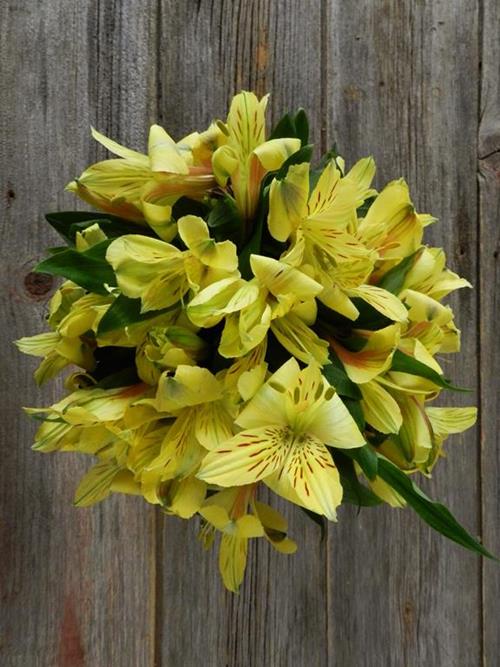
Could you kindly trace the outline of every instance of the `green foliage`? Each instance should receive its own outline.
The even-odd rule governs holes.
[[[135,323],[141,322],[158,316],[171,310],[177,306],[176,304],[168,308],[157,311],[148,311],[145,313],[141,313],[141,301],[139,298],[133,299],[120,294],[111,305],[99,322],[97,333],[99,335],[125,327]]]
[[[378,475],[394,489],[419,515],[426,523],[449,539],[472,551],[492,559],[497,560],[489,551],[463,528],[443,504],[433,501],[401,470],[384,458],[380,457],[378,464]]]
[[[105,259],[106,251],[111,241],[107,240],[97,244],[87,250],[79,252],[71,248],[60,251],[39,263],[34,271],[63,277],[72,281],[81,287],[97,294],[105,295],[109,293],[105,285],[116,286],[116,279],[112,268]]]
[[[360,506],[375,506],[381,504],[381,500],[373,492],[360,482],[356,473],[354,466],[353,461],[348,454],[350,450],[346,450],[330,449],[333,458],[339,472],[341,482],[343,489],[343,497],[342,502]]]
[[[402,288],[406,277],[409,272],[422,252],[421,248],[411,255],[405,258],[385,274],[378,284],[378,287],[382,288],[396,295],[398,295]]]
[[[414,358],[398,350],[396,350],[393,356],[392,362],[390,370],[414,375],[425,378],[429,380],[438,386],[447,389],[460,392],[469,392],[469,389],[462,388],[455,386],[448,380],[431,368]]]
[[[238,247],[241,245],[243,238],[244,223],[233,199],[229,197],[224,197],[223,199],[219,199],[211,210],[207,218],[207,224],[213,237],[217,241],[232,240]]]
[[[301,107],[294,116],[293,113],[286,113],[278,122],[270,134],[269,139],[288,138],[299,138],[303,147],[308,143],[309,137],[309,124],[306,112]]]
[[[99,213],[92,211],[64,211],[60,212],[47,213],[45,217],[48,222],[69,245],[75,245],[76,234],[97,223],[105,235],[110,239],[118,237],[127,234],[142,234],[152,236],[156,236],[149,227],[140,225],[106,213]]]

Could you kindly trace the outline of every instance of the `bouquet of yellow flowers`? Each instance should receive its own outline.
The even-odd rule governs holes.
[[[436,354],[458,352],[460,339],[451,308],[440,302],[450,291],[471,285],[446,267],[443,250],[422,244],[424,228],[436,220],[414,210],[406,182],[396,179],[378,192],[371,185],[376,168],[372,158],[363,158],[348,170],[334,148],[314,165],[305,111],[285,115],[269,135],[266,131],[266,99],[244,91],[233,98],[227,119],[175,142],[158,124],[150,128],[147,155],[124,147],[93,130],[94,138],[118,157],[92,165],[66,187],[100,211],[48,213],[47,219],[68,244],[53,249],[36,270],[65,278],[49,303],[48,332],[16,341],[20,351],[43,358],[34,376],[39,385],[70,366],[65,382],[67,395],[51,407],[26,410],[41,422],[34,447],[38,452],[79,451],[98,459],[78,485],[74,504],[87,507],[114,492],[136,494],[170,514],[200,521],[200,538],[207,549],[220,533],[220,570],[225,586],[235,592],[243,579],[249,538],[265,537],[275,549],[289,555],[296,550],[283,515],[258,498],[262,485],[301,508],[316,522],[335,521],[339,504],[410,506],[431,526],[463,546],[490,557],[490,553],[462,527],[444,506],[429,499],[413,481],[416,472],[428,476],[441,455],[446,437],[469,428],[477,418],[475,407],[434,407],[434,401],[443,389],[457,390],[444,376]]]

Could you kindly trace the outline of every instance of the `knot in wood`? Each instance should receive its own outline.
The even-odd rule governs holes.
[[[50,292],[53,286],[54,280],[50,274],[30,272],[24,277],[24,287],[28,295],[35,300],[40,300]]]

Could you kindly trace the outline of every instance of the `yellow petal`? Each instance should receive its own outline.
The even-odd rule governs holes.
[[[189,318],[196,326],[209,327],[214,326],[227,314],[239,311],[251,304],[259,297],[259,290],[257,285],[249,283],[241,279],[230,277],[213,283],[199,292],[189,303],[187,307],[187,314]]]
[[[235,150],[229,146],[225,145],[218,148],[214,153],[212,157],[212,168],[217,181],[220,185],[225,186],[228,180],[236,170],[238,167],[238,157]]]
[[[343,492],[338,471],[326,447],[318,440],[312,436],[302,436],[299,445],[292,446],[286,459],[280,469],[269,477],[264,478],[265,483],[276,493],[294,502],[298,502],[303,506],[334,521],[336,520],[336,508],[341,503]]]
[[[196,418],[195,434],[197,439],[204,448],[208,450],[214,450],[232,437],[234,424],[233,419],[221,401],[210,401],[201,406],[197,411]]]
[[[163,488],[162,505],[167,512],[185,519],[193,517],[201,508],[206,493],[207,485],[193,476],[190,476],[180,480],[173,480],[166,482]]]
[[[375,174],[376,168],[375,163],[372,157],[364,158],[355,163],[355,164],[345,176],[345,179],[353,181],[356,187],[358,201],[363,201],[377,193],[376,191],[370,187]]]
[[[282,242],[286,241],[307,213],[307,203],[309,191],[309,163],[304,163],[296,165],[292,165],[288,171],[287,176],[282,180],[274,179],[271,184],[269,195],[269,207],[268,224],[271,235],[277,240]]]
[[[207,224],[202,218],[192,215],[182,217],[178,221],[178,226],[179,234],[186,245],[197,258],[205,265],[230,272],[236,271],[238,264],[238,260],[236,246],[230,241],[225,241],[217,243],[210,238]]]
[[[308,426],[308,431],[322,442],[335,447],[340,448],[347,449],[359,447],[365,445],[365,440],[359,429],[348,410],[336,392],[330,398],[326,399],[319,405],[314,408],[313,416]]]
[[[356,218],[356,208],[361,202],[356,192],[357,188],[354,180],[342,179],[341,174],[333,160],[331,160],[324,169],[315,187],[310,196],[308,207],[309,212],[308,219],[308,225],[320,225],[325,229],[341,231],[354,225]]]
[[[399,322],[408,320],[408,312],[400,299],[386,290],[372,285],[361,285],[357,287],[349,289],[348,294],[352,297],[359,297],[369,304],[379,312],[391,320]]]
[[[227,487],[235,485],[239,486],[252,483],[262,479],[278,469],[284,458],[290,446],[292,437],[287,428],[273,426],[245,430],[232,438],[221,447],[208,453],[201,465],[197,477],[207,482]]]
[[[410,199],[407,185],[402,179],[388,184],[377,197],[370,207],[365,218],[360,223],[358,229],[358,236],[371,248],[376,248],[383,259],[400,259],[408,256],[415,252],[421,244],[423,229],[422,223],[415,211]]]
[[[263,527],[261,523],[257,517],[249,514],[246,514],[236,520],[237,531],[240,537],[247,538],[253,538],[260,537],[264,535],[264,531]]]
[[[264,142],[265,138],[265,112],[268,99],[267,95],[259,100],[254,93],[243,91],[234,97],[231,103],[227,121],[227,126],[231,140],[234,145],[238,146],[242,154],[247,156],[258,146]]]
[[[153,172],[166,172],[178,174],[189,174],[189,168],[181,153],[173,140],[164,129],[157,125],[152,125],[150,129],[148,144],[148,152],[150,160],[150,167]]]
[[[209,401],[215,401],[220,397],[222,390],[222,385],[208,369],[196,366],[182,365],[177,367],[174,377],[165,372],[160,378],[156,395],[157,410],[168,412],[186,407],[199,405]]]
[[[264,142],[258,146],[253,151],[266,171],[277,171],[289,157],[300,149],[301,145],[300,139],[294,138],[279,138]]]
[[[96,130],[93,126],[91,129],[92,137],[111,152],[120,157],[125,159],[129,162],[138,166],[145,168],[149,167],[149,162],[147,156],[142,154],[141,153],[127,148],[110,139]]]
[[[264,285],[275,296],[285,296],[292,295],[294,299],[298,299],[303,300],[312,298],[321,292],[323,288],[320,284],[301,271],[272,258],[260,255],[252,254],[250,258],[251,267],[254,274],[262,285]]]
[[[291,312],[286,315],[272,320],[271,325],[271,330],[279,342],[286,350],[305,363],[309,363],[316,362],[321,365],[328,364],[328,343],[322,339],[294,313]]]
[[[120,469],[120,467],[115,463],[107,461],[101,461],[92,468],[82,479],[75,493],[74,504],[80,507],[89,506],[106,498],[111,492],[111,486],[113,481]]]
[[[424,410],[431,423],[434,433],[439,437],[446,437],[450,434],[461,433],[474,425],[477,418],[477,407],[449,408],[429,407]]]
[[[219,568],[224,584],[228,590],[236,593],[243,579],[246,566],[248,540],[237,535],[224,534],[221,539],[219,551]]]
[[[403,419],[403,423],[399,433],[399,441],[408,459],[412,461],[416,464],[425,464],[431,452],[433,445],[431,424],[423,407],[422,400],[415,397],[400,394],[398,397],[398,402]]]
[[[350,379],[359,384],[372,380],[390,367],[393,354],[399,341],[400,333],[400,324],[394,324],[374,332],[357,330],[356,334],[366,339],[366,344],[359,352],[349,351],[333,339],[329,341],[340,360],[341,360]]]
[[[358,385],[362,395],[362,401],[361,403],[366,421],[376,429],[383,433],[398,433],[402,424],[402,417],[401,412],[397,403],[388,391],[386,391],[377,381],[372,381]]]

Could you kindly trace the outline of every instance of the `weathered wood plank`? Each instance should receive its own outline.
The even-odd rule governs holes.
[[[479,350],[481,369],[481,414],[480,418],[481,428],[482,507],[483,539],[496,555],[500,554],[500,454],[498,449],[500,426],[500,360],[498,338],[500,323],[500,302],[498,296],[500,289],[499,253],[500,249],[500,101],[500,5],[493,0],[488,0],[483,4],[482,27],[482,70],[480,112],[481,118],[478,149],[479,165],[480,211],[479,282],[478,288],[480,303]],[[497,664],[500,653],[500,637],[498,621],[498,608],[500,597],[500,570],[497,564],[484,561],[483,569],[483,618],[484,666],[491,667]]]
[[[329,21],[330,140],[335,138],[349,162],[371,153],[378,164],[377,185],[403,175],[409,182],[418,210],[433,212],[441,222],[429,230],[426,240],[445,247],[451,267],[477,284],[476,243],[477,196],[475,174],[478,89],[477,3],[469,1],[420,3],[376,0],[354,3],[330,2]],[[337,528],[331,532],[330,580],[331,663],[342,667],[404,665],[480,665],[480,599],[478,558],[443,540],[408,511],[363,510],[357,519],[354,511],[343,511]],[[431,482],[422,484],[431,494],[445,501],[472,533],[479,533],[477,438],[472,431],[448,444],[449,458],[438,466]],[[447,372],[460,383],[474,387],[477,381],[477,290],[464,290],[451,300],[463,330],[462,354],[444,362]],[[477,401],[477,396],[462,398],[456,394],[445,400],[458,404]]]
[[[35,425],[20,413],[21,406],[51,403],[61,394],[61,385],[52,384],[41,392],[35,388],[31,374],[36,365],[14,351],[11,339],[43,330],[46,303],[53,287],[50,280],[37,279],[29,273],[47,245],[54,244],[55,238],[41,219],[44,211],[76,205],[71,196],[63,193],[63,185],[97,157],[89,131],[90,123],[122,140],[142,146],[154,96],[147,74],[155,56],[154,27],[154,3],[93,2],[63,3],[46,0],[36,3],[2,2],[0,9],[1,34],[0,57],[2,64],[0,126],[0,174],[2,199],[1,244],[3,253],[1,309],[2,381],[0,389],[2,457],[0,490],[2,495],[2,597],[6,611],[2,613],[1,665],[79,667],[101,665],[152,665],[152,618],[150,605],[154,603],[154,538],[151,513],[131,499],[115,499],[88,511],[71,507],[77,480],[91,463],[70,454],[51,457],[30,452]]]
[[[299,511],[287,510],[291,534],[299,543],[300,552],[291,558],[273,553],[267,542],[256,544],[250,551],[246,578],[239,596],[225,593],[219,578],[216,553],[206,556],[196,540],[196,527],[167,519],[164,524],[163,565],[162,657],[165,665],[195,665],[201,661],[208,666],[310,665],[315,667],[328,664],[326,634],[327,630],[324,544],[320,544],[317,526],[308,524]],[[261,94],[271,92],[270,115],[275,121],[282,112],[301,105],[310,110],[315,141],[319,141],[321,126],[321,17],[320,2],[254,0],[245,2],[202,1],[181,5],[173,0],[163,0],[160,50],[160,118],[167,129],[177,138],[194,128],[202,129],[215,117],[225,117],[230,97],[241,89],[249,89]],[[274,503],[282,509],[284,503],[275,499]]]

